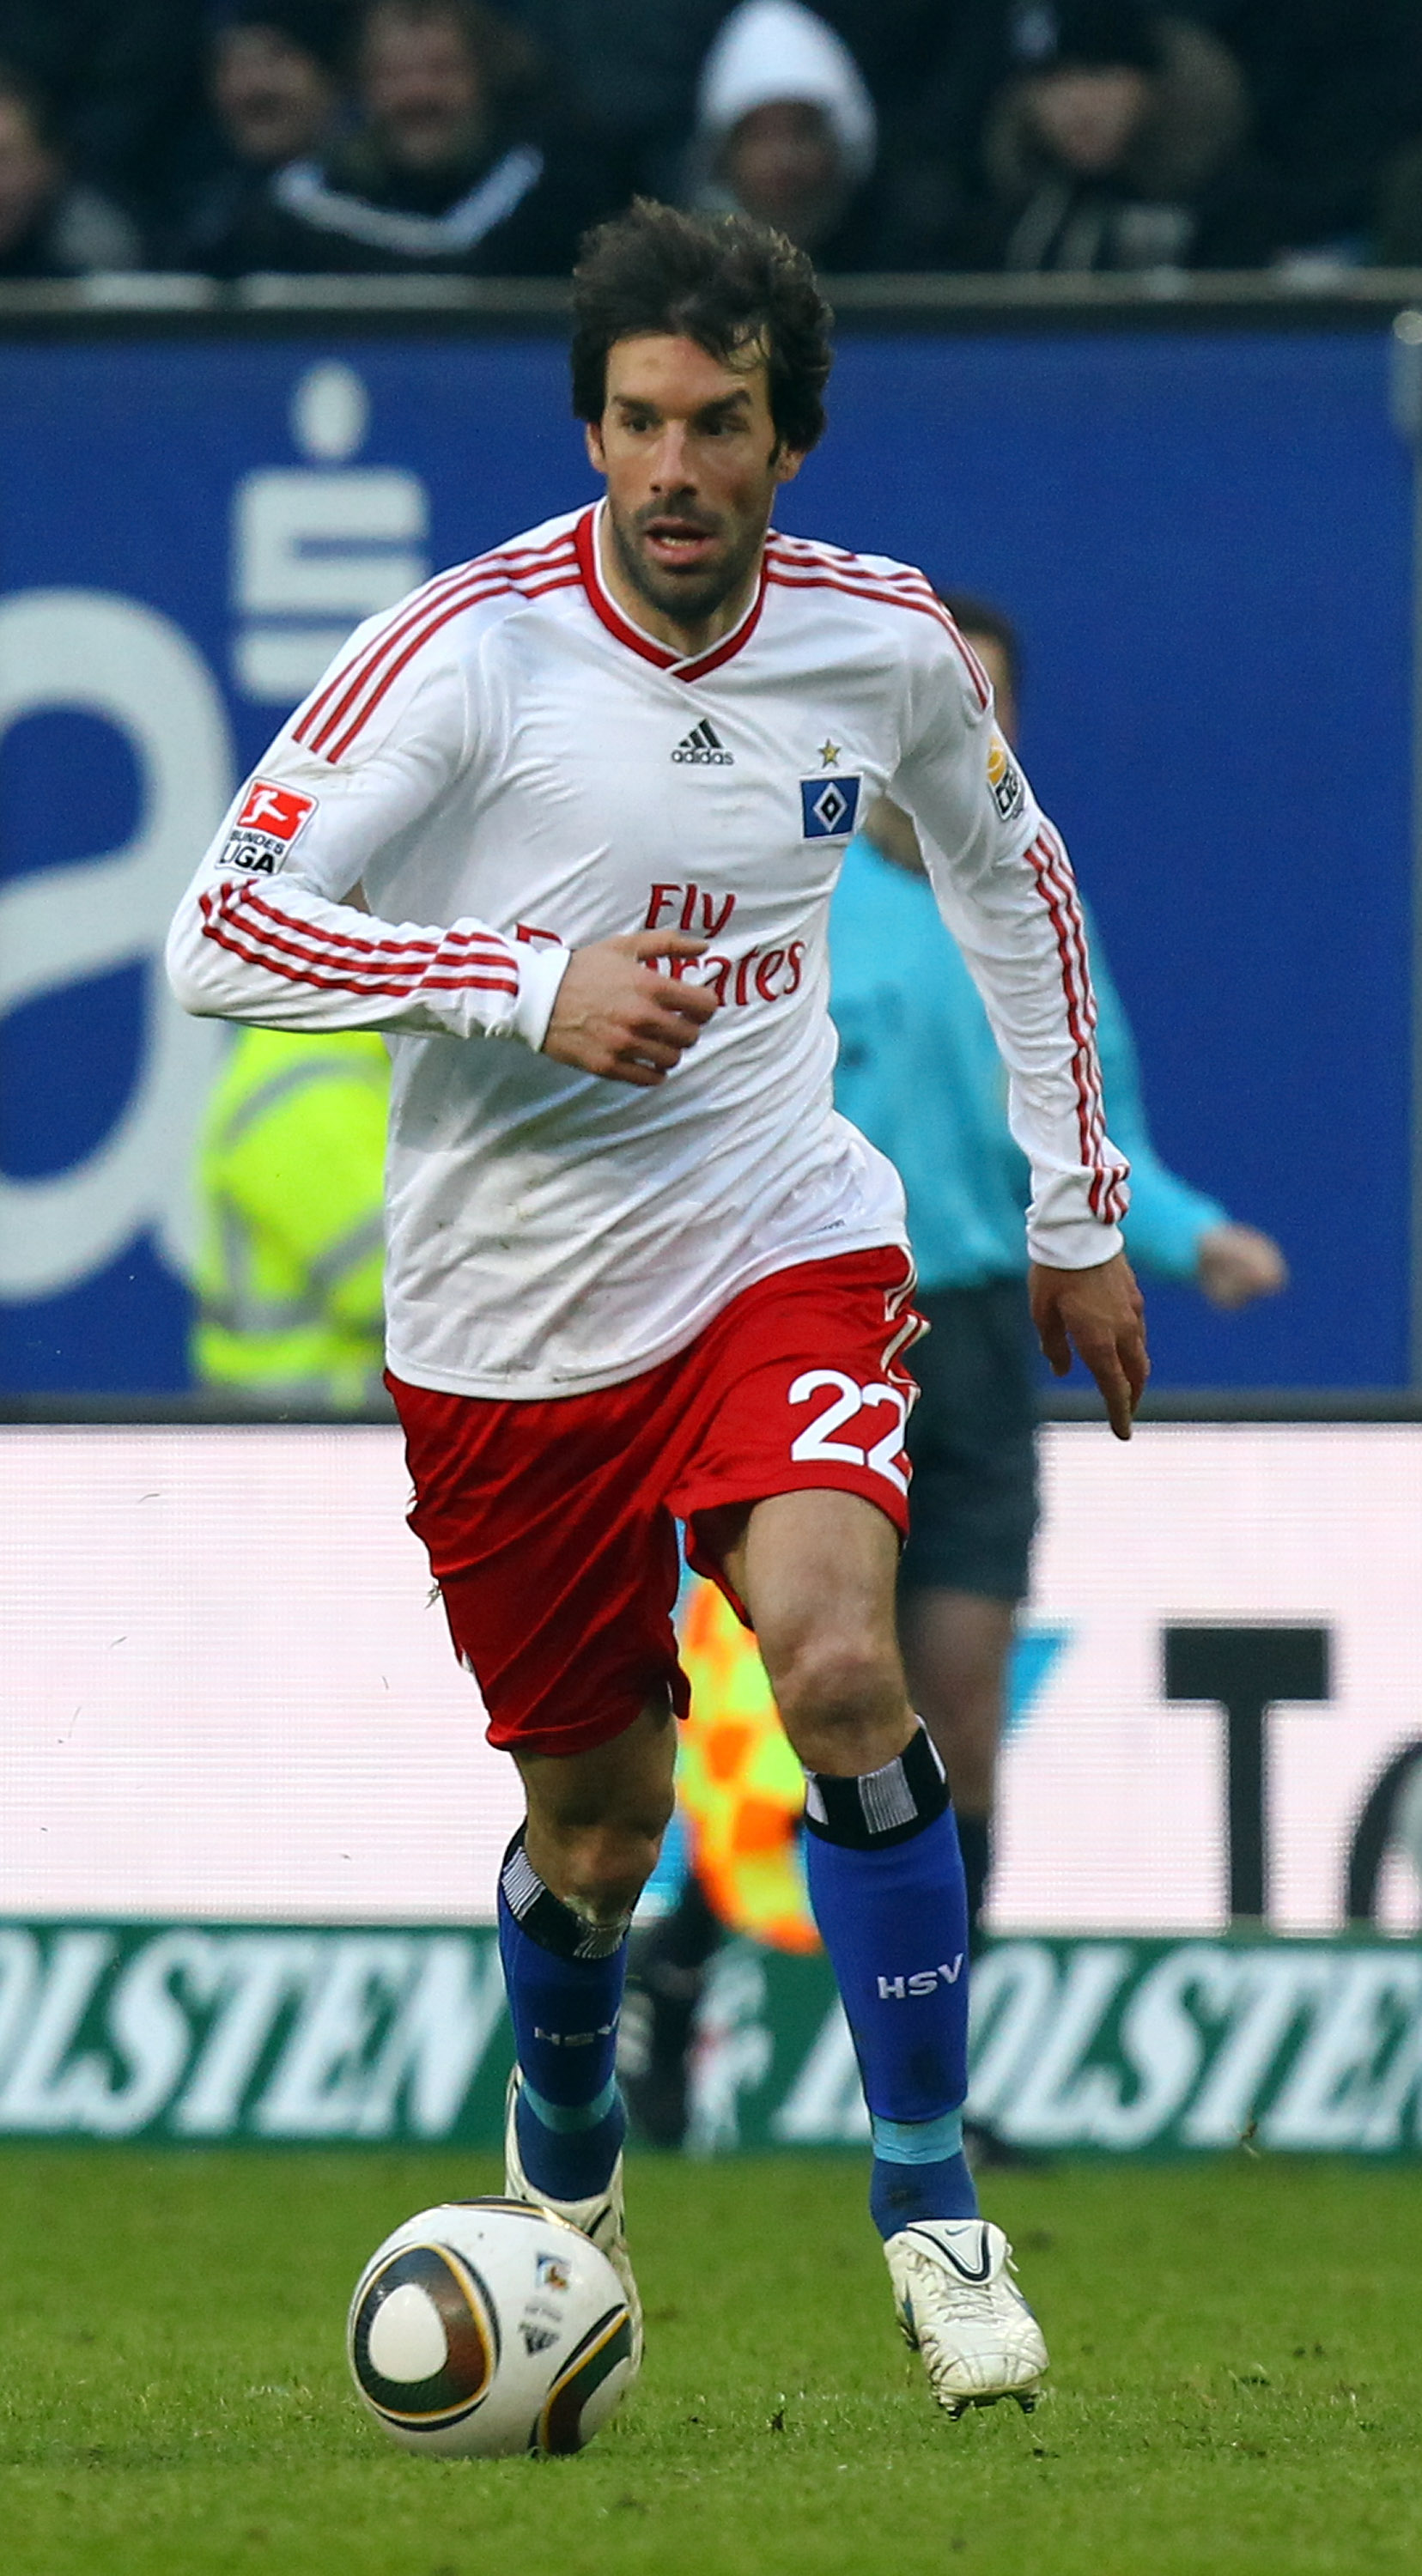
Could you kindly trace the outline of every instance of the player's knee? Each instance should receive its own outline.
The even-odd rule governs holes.
[[[770,1676],[789,1739],[807,1767],[844,1774],[878,1768],[902,1750],[907,1706],[900,1662],[894,1646],[871,1639],[823,1633],[804,1636],[778,1663]]]
[[[672,1803],[670,1793],[645,1795],[631,1813],[595,1824],[568,1827],[553,1837],[556,1847],[554,1892],[580,1913],[597,1922],[613,1922],[631,1913],[657,1862]]]

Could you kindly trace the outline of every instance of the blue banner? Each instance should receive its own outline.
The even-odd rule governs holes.
[[[1180,332],[1158,335],[848,339],[840,351],[829,440],[784,498],[785,527],[920,561],[934,578],[996,597],[1020,620],[1028,655],[1024,750],[1038,790],[1067,833],[1137,1029],[1158,1140],[1176,1167],[1283,1240],[1296,1277],[1288,1297],[1231,1320],[1176,1290],[1153,1301],[1162,1382],[1387,1385],[1407,1375],[1410,509],[1407,457],[1387,425],[1384,334]],[[231,789],[354,622],[421,579],[594,490],[553,340],[323,340],[10,346],[0,368],[7,487],[0,551],[0,1390],[161,1391],[185,1384],[191,1140],[223,1035],[172,1010],[156,970],[167,915]]]

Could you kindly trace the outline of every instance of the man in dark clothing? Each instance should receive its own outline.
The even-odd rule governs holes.
[[[1234,264],[1234,244],[1222,241],[1217,206],[1232,202],[1250,117],[1243,77],[1224,45],[1204,30],[1138,0],[1060,0],[1056,6],[987,8],[964,28],[965,66],[976,36],[978,70],[1001,63],[996,85],[988,89],[977,133],[964,139],[965,208],[943,246],[948,265],[989,270],[1108,270]]]
[[[324,157],[287,164],[220,250],[219,264],[227,271],[541,274],[566,270],[583,227],[607,209],[606,182],[575,141],[560,134],[539,91],[537,58],[518,28],[473,0],[370,0],[359,21],[356,60],[357,124]]]
[[[899,163],[918,167],[938,205],[937,252],[945,265],[1000,265],[1003,234],[1001,183],[1022,175],[1013,117],[997,122],[1008,92],[1034,60],[1040,64],[1078,38],[1085,19],[1150,22],[1184,71],[1204,61],[1192,39],[1201,38],[1218,61],[1225,59],[1243,109],[1236,148],[1222,155],[1204,187],[1182,200],[1194,215],[1181,265],[1258,268],[1291,251],[1324,247],[1358,259],[1367,255],[1378,175],[1389,155],[1422,131],[1422,13],[1412,0],[1280,0],[1173,0],[1161,11],[1114,0],[1090,10],[1079,0],[957,0],[897,147]],[[1181,103],[1198,122],[1199,107],[1182,91]],[[1123,47],[1127,61],[1140,49],[1127,32]]]
[[[191,131],[174,184],[174,209],[166,248],[175,265],[203,270],[222,258],[221,247],[247,219],[270,178],[288,163],[317,153],[332,142],[343,96],[341,75],[349,36],[349,13],[340,0],[236,0],[212,34],[208,59],[209,115]]]

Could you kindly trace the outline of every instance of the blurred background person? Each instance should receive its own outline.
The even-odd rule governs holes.
[[[698,120],[697,90],[707,58],[735,11],[719,0],[551,0],[506,0],[510,13],[532,34],[561,74],[587,132],[616,168],[621,197],[640,191],[674,201],[687,185],[686,153]],[[844,41],[884,123],[917,98],[923,76],[936,62],[944,13],[941,0],[820,0],[813,14]]]
[[[131,270],[143,265],[143,247],[138,228],[126,212],[97,188],[71,176],[47,101],[27,79],[0,64],[0,279],[70,278],[99,271]]]
[[[901,1171],[927,1335],[905,1357],[921,1388],[905,1437],[913,1469],[910,1532],[900,1564],[899,1627],[911,1694],[948,1769],[967,1881],[971,1943],[977,1946],[990,1871],[997,1763],[1007,1711],[1009,1665],[1038,1515],[1037,1436],[1041,1366],[1028,1305],[1025,1231],[1028,1167],[1008,1128],[1006,1074],[975,984],[939,917],[910,818],[881,798],[849,848],[831,910],[831,1009],[840,1035],[835,1104]],[[802,1795],[751,1640],[697,1586],[684,1606],[681,1630],[694,1699],[678,1776],[690,1867],[674,1903],[637,1934],[623,2075],[633,2116],[652,2143],[678,2145],[687,2131],[689,2055],[708,1968],[729,1929],[794,1950],[814,1945],[794,1855]],[[1287,1284],[1280,1247],[1166,1168],[1149,1140],[1130,1030],[1094,932],[1091,956],[1108,1126],[1132,1164],[1126,1245],[1135,1266],[1193,1284],[1218,1307],[1237,1310]],[[1016,737],[1021,657],[1011,622],[988,602],[941,593],[993,681],[1002,736]],[[1020,792],[1006,740],[995,753],[1000,794]],[[1010,2152],[981,2127],[969,2139],[979,2162]]]
[[[584,225],[608,211],[606,176],[560,118],[534,49],[517,25],[475,0],[371,0],[358,17],[354,57],[354,122],[328,151],[279,170],[224,248],[229,271],[355,272],[425,270],[504,275],[565,273]]]
[[[344,102],[342,67],[349,40],[351,12],[342,0],[235,0],[211,34],[206,60],[208,112],[193,125],[174,178],[166,252],[174,265],[221,271],[226,263],[226,245],[248,219],[268,180],[290,162],[314,157],[334,142]]]
[[[1251,267],[1322,257],[1334,263],[1403,256],[1411,236],[1398,231],[1386,177],[1390,160],[1422,133],[1422,11],[1413,0],[1374,0],[1365,11],[1339,0],[1136,0],[1086,8],[1075,0],[963,0],[940,16],[930,60],[917,59],[916,91],[896,107],[891,141],[899,189],[917,186],[941,266],[1006,266],[1002,241],[1047,179],[1071,177],[1081,154],[1080,134],[1060,148],[1062,90],[1047,93],[1044,143],[1041,90],[1023,97],[1055,60],[1158,80],[1157,103],[1108,174],[1114,198],[1178,206],[1189,220],[1190,240],[1171,264]],[[1119,79],[1064,93],[1073,127],[1085,97],[1089,152],[1100,152],[1114,122],[1131,123],[1131,85]],[[1023,265],[1141,265],[1139,255],[1083,260],[1078,242],[1071,258],[1034,256]],[[1169,231],[1154,213],[1146,227],[1146,249]],[[1078,189],[1094,175],[1075,168]]]
[[[205,33],[204,11],[191,0],[0,0],[0,61],[29,82],[46,103],[46,119],[74,182],[120,205],[143,233],[157,216],[172,161],[201,110],[201,62]]]
[[[1115,270],[1236,263],[1256,250],[1253,237],[1229,226],[1230,190],[1241,162],[1251,116],[1243,73],[1225,46],[1205,29],[1133,0],[1045,0],[1042,6],[990,11],[989,37],[1005,39],[1006,74],[986,99],[980,129],[969,141],[968,202],[947,251],[951,266],[1017,272]]]
[[[881,124],[875,97],[843,29],[854,26],[880,62],[883,44],[873,44],[873,17],[851,6],[821,15],[792,0],[743,0],[724,21],[707,53],[698,83],[695,131],[683,161],[682,200],[704,211],[739,210],[774,225],[812,255],[826,273],[923,268],[933,255],[933,230],[921,221],[916,169],[904,174],[881,146]],[[899,97],[899,84],[889,83],[888,96]]]
[[[851,50],[821,19],[797,0],[743,0],[720,28],[703,65],[698,89],[696,130],[690,148],[682,200],[703,212],[738,211],[775,226],[829,271],[874,264],[877,200],[873,186],[878,126],[873,102]]]
[[[383,1387],[383,1176],[390,1061],[383,1039],[365,1031],[314,1036],[252,1027],[237,1032],[204,1116],[197,1173],[201,1226],[190,1359],[195,1383],[235,1405],[342,1413],[389,1406]]]

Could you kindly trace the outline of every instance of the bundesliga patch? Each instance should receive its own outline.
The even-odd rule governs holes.
[[[1025,789],[1022,776],[1011,756],[1002,735],[994,729],[988,751],[987,772],[990,789],[998,812],[1004,820],[1012,820],[1022,811],[1025,803]]]
[[[313,796],[257,778],[249,788],[217,864],[274,876],[318,803]]]
[[[858,775],[800,779],[800,790],[802,802],[803,838],[848,836],[854,832],[862,781]]]

